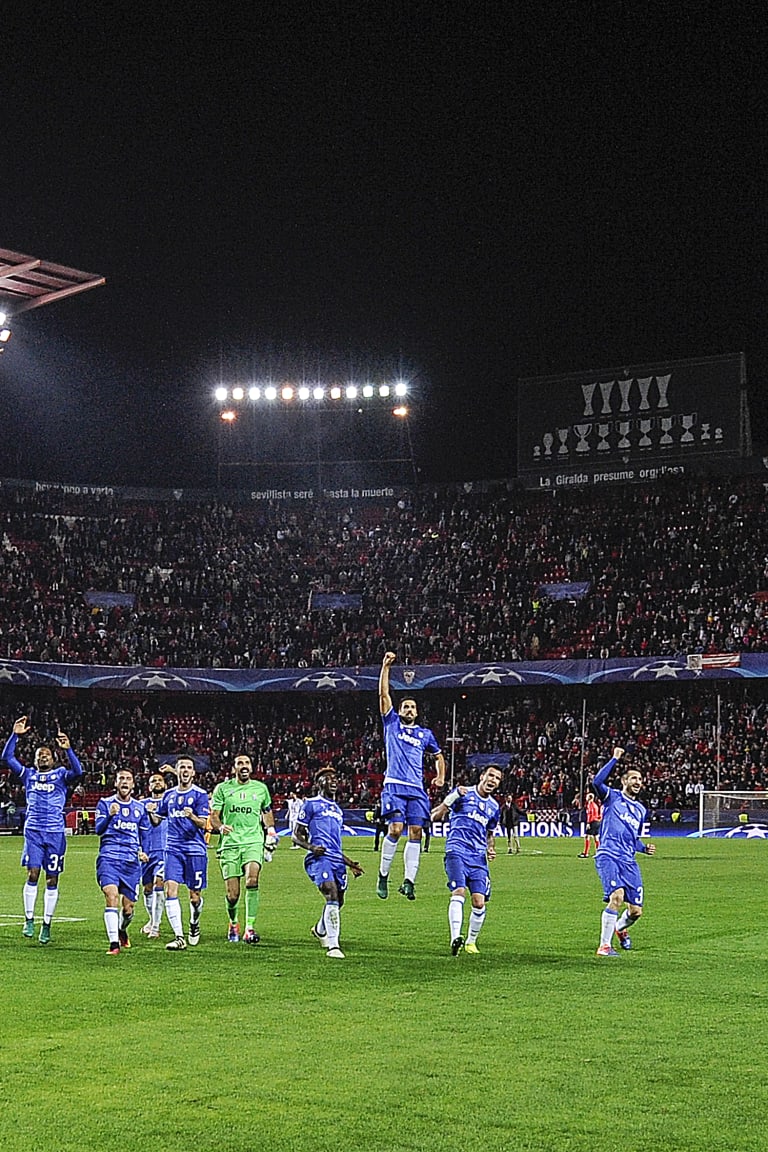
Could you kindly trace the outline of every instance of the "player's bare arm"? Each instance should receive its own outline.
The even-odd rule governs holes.
[[[435,756],[435,764],[436,774],[433,783],[433,787],[440,788],[444,786],[445,780],[446,765],[444,755],[438,752]]]
[[[320,856],[324,855],[326,851],[325,847],[318,845],[313,845],[309,839],[308,830],[307,825],[297,825],[292,835],[292,840],[300,847],[316,856]]]
[[[392,652],[386,652],[383,658],[382,663],[379,680],[379,699],[380,713],[383,715],[387,714],[392,708],[392,701],[390,693],[389,680],[391,666],[395,663],[396,658],[396,654]]]
[[[450,811],[449,807],[444,803],[439,803],[430,813],[430,819],[433,821],[441,821],[446,818]]]

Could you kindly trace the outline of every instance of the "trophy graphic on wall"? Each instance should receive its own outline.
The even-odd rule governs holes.
[[[598,437],[597,450],[599,452],[610,451],[610,446],[607,439],[611,425],[608,423],[597,423],[597,430]]]
[[[650,409],[649,396],[650,387],[652,380],[651,376],[646,378],[638,378],[637,382],[640,393],[640,397],[639,410],[644,411]]]
[[[557,435],[560,442],[558,449],[558,455],[564,455],[568,454],[567,442],[569,433],[569,428],[559,428],[557,431]]]
[[[599,384],[602,400],[602,404],[601,415],[608,415],[612,413],[610,402],[611,395],[614,385],[614,381]]]
[[[662,434],[659,441],[660,446],[665,447],[673,446],[673,439],[671,435],[671,431],[673,424],[673,417],[660,417],[660,425],[662,430]]]
[[[642,449],[647,449],[652,447],[652,442],[649,434],[652,428],[654,423],[652,419],[641,419],[638,424],[640,435],[638,443],[638,447]]]
[[[631,421],[622,421],[617,423],[617,427],[620,437],[617,446],[619,450],[628,450],[631,446],[628,436],[631,428]]]
[[[554,440],[554,437],[552,433],[547,432],[542,437],[544,448],[544,457],[552,457],[552,448]]]
[[[667,399],[667,395],[671,374],[663,376],[657,376],[656,379],[659,395],[658,408],[668,408],[669,404]]]
[[[681,416],[681,423],[683,430],[680,440],[681,445],[694,443],[694,438],[692,429],[696,422],[697,413],[686,414]],[[703,434],[702,439],[704,438]]]
[[[575,450],[577,454],[584,454],[589,452],[590,448],[587,438],[592,430],[592,423],[584,424],[575,425],[574,430],[578,439]]]
[[[620,412],[629,412],[630,410],[629,398],[632,384],[632,378],[624,380],[619,380],[618,384],[621,398]]]
[[[589,416],[593,415],[592,400],[596,387],[595,383],[581,385],[584,401],[584,407],[583,416]]]

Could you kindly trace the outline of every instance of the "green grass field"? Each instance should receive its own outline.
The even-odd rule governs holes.
[[[440,841],[423,859],[415,904],[393,893],[385,904],[373,894],[377,862],[370,839],[349,842],[368,874],[351,885],[341,931],[346,961],[329,961],[308,931],[322,903],[302,871],[302,855],[283,846],[263,874],[259,947],[227,945],[221,882],[213,859],[200,948],[176,956],[138,933],[145,911],[138,908],[131,952],[109,958],[93,864],[95,839],[71,840],[52,945],[22,939],[20,839],[0,839],[0,963],[3,1015],[0,1036],[0,1145],[7,1152],[146,1149],[329,1152],[528,1150],[575,1152],[766,1149],[765,1041],[768,1018],[768,952],[760,894],[768,868],[768,847],[762,842],[660,840],[657,857],[643,861],[647,910],[631,951],[612,961],[595,958],[601,901],[593,862],[576,859],[579,841],[526,841],[520,857],[500,856],[493,866],[494,892],[477,956],[450,957]],[[393,875],[398,884],[403,866],[398,857]]]

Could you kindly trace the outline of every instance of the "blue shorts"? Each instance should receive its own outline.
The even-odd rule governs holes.
[[[419,793],[414,789],[407,793],[398,791],[396,786],[386,784],[381,793],[381,804],[382,822],[387,824],[396,823],[402,823],[408,826],[417,826],[422,827],[430,820],[430,805],[426,793]]]
[[[165,880],[185,885],[190,891],[201,891],[207,887],[207,872],[208,856],[201,854],[191,855],[181,854],[168,849],[165,855]]]
[[[155,878],[164,879],[165,858],[162,856],[151,856],[148,862],[142,866],[142,884],[146,886],[154,883]]]
[[[341,862],[327,859],[323,856],[319,857],[309,854],[305,857],[304,864],[307,874],[314,884],[319,888],[325,883],[332,881],[336,883],[339,893],[347,890],[347,877],[346,866]]]
[[[41,868],[48,874],[60,874],[64,869],[64,858],[66,850],[66,837],[64,832],[49,832],[33,829],[25,829],[24,838],[24,847],[21,859],[22,868],[34,869]]]
[[[625,902],[642,907],[644,897],[642,878],[638,864],[634,859],[630,861],[618,861],[609,856],[598,852],[595,857],[595,866],[603,887],[604,899],[606,903],[615,890],[623,889]]]
[[[97,882],[102,889],[110,885],[116,886],[120,894],[134,901],[138,898],[141,874],[141,867],[138,861],[123,861],[99,855],[96,861],[96,868]]]
[[[458,888],[468,888],[471,894],[483,894],[487,902],[491,895],[491,884],[489,871],[487,863],[480,864],[467,862],[459,853],[450,852],[445,855],[444,865],[446,874],[448,878],[447,887],[452,891]]]

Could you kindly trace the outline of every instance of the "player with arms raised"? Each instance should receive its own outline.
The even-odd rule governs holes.
[[[488,863],[496,857],[495,834],[501,808],[493,795],[502,782],[502,769],[490,763],[481,774],[477,785],[469,788],[459,785],[431,813],[432,820],[442,820],[451,815],[445,849],[445,869],[451,894],[448,911],[451,951],[454,956],[462,949],[471,954],[478,954],[476,942],[486,917],[486,906],[491,894],[491,884]],[[467,887],[471,895],[471,911],[466,944],[463,935],[464,907]]]
[[[39,938],[41,945],[51,941],[51,925],[59,894],[59,876],[63,870],[66,847],[64,812],[68,792],[83,775],[83,769],[71,746],[68,736],[59,730],[55,740],[56,748],[66,753],[68,766],[56,766],[53,748],[43,745],[36,749],[33,768],[25,766],[16,759],[15,752],[19,736],[25,736],[30,730],[29,718],[25,714],[16,721],[1,756],[25,788],[27,809],[24,830],[24,847],[21,863],[27,870],[27,879],[23,890],[24,922],[23,935],[32,938],[35,930],[34,919],[40,869],[46,872],[43,918]]]
[[[386,770],[381,798],[382,818],[388,825],[388,831],[382,842],[379,873],[376,891],[381,900],[388,897],[388,879],[398,842],[405,826],[408,830],[404,854],[404,880],[398,891],[410,900],[415,900],[415,883],[419,867],[423,828],[430,815],[430,805],[423,778],[424,752],[434,753],[436,772],[434,787],[443,787],[445,775],[445,761],[432,731],[417,723],[418,709],[413,697],[405,697],[395,713],[389,687],[390,669],[396,658],[394,653],[386,652],[383,659],[379,679],[379,703],[384,731]]]
[[[593,782],[594,790],[603,803],[600,844],[595,857],[595,865],[602,884],[606,906],[602,914],[600,942],[596,955],[605,957],[618,955],[612,946],[614,931],[622,948],[629,949],[632,943],[627,930],[642,914],[644,893],[641,873],[635,857],[636,853],[655,854],[655,845],[641,840],[640,836],[648,817],[647,809],[637,798],[643,786],[643,777],[639,770],[626,766],[621,774],[621,790],[609,787],[606,781],[626,750],[615,747],[612,758],[596,773]]]
[[[356,878],[363,874],[362,867],[344,854],[342,846],[343,813],[335,798],[338,787],[338,780],[334,767],[325,766],[315,773],[317,796],[302,801],[297,816],[297,821],[292,838],[296,844],[307,852],[304,863],[306,872],[326,901],[322,917],[311,929],[312,933],[326,949],[327,958],[345,958],[339,946],[340,926],[340,914],[347,885],[346,868],[350,869]]]

